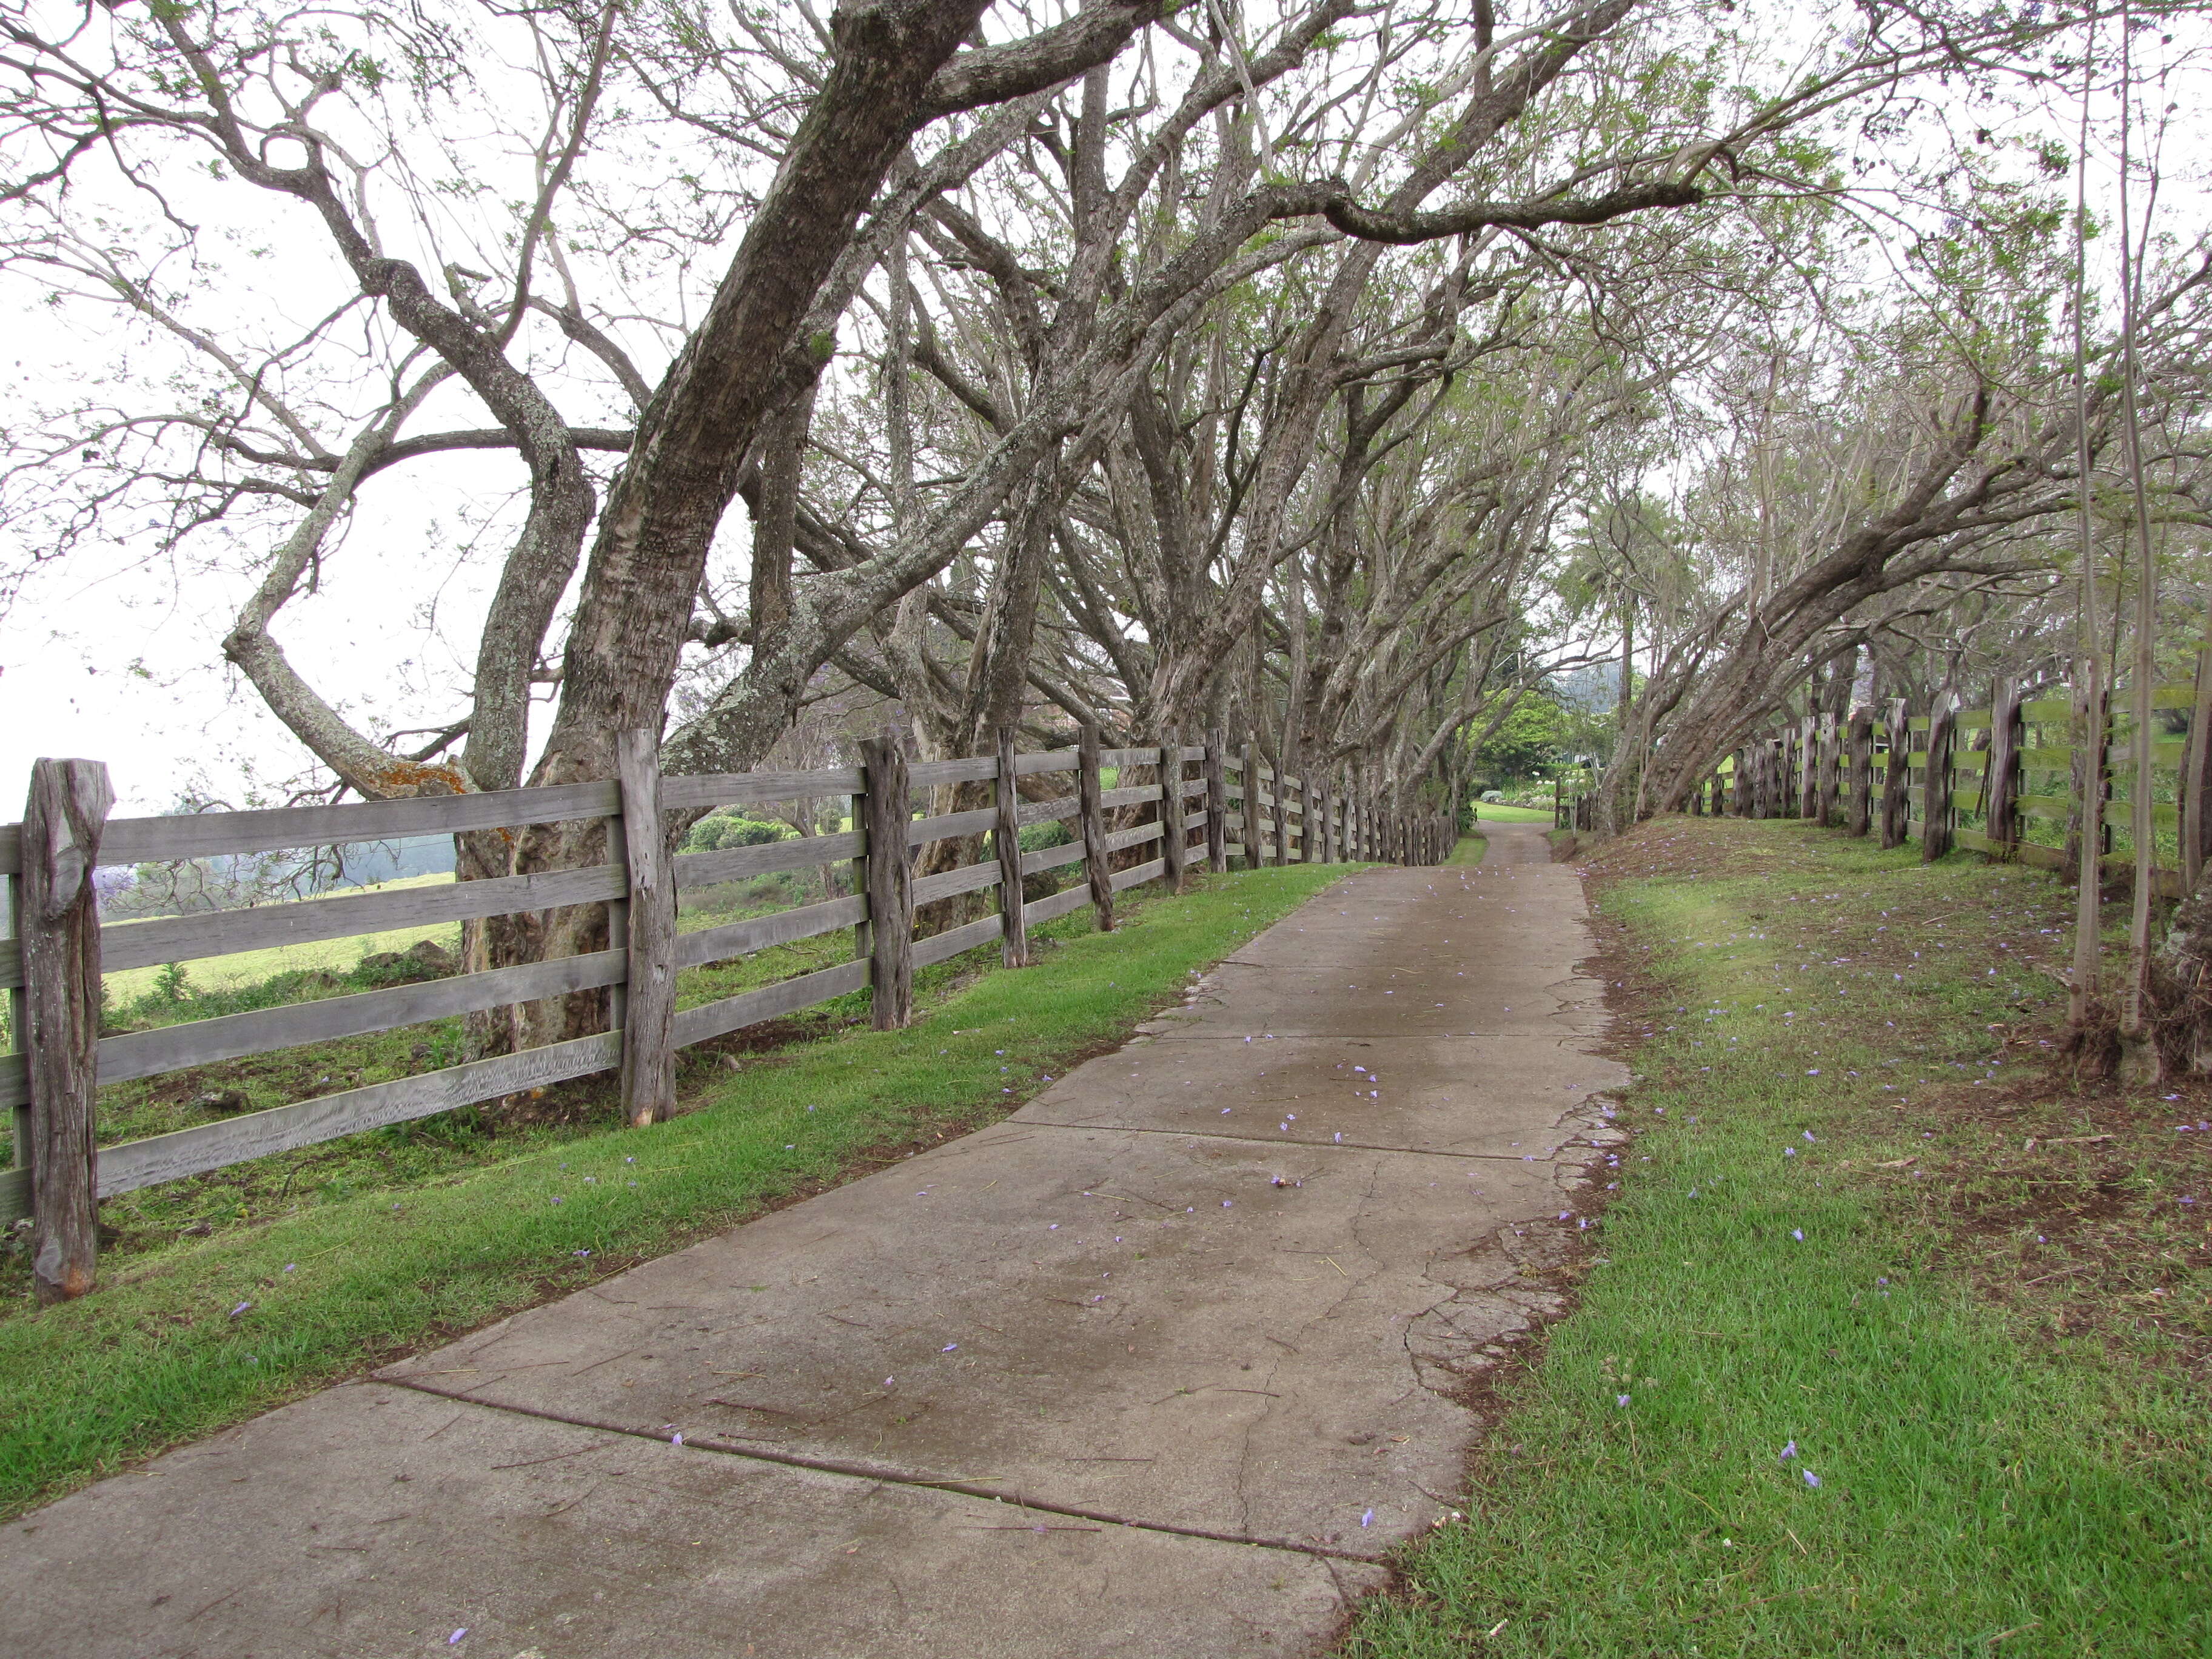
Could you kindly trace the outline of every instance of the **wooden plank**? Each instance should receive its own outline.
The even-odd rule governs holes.
[[[1091,902],[1091,896],[1086,886],[1079,884],[1027,906],[1027,916],[1030,921],[1038,925],[1079,909]]]
[[[2021,816],[2064,823],[2071,815],[2071,800],[2068,796],[2021,795],[2015,798],[2015,808]]]
[[[1019,826],[1027,827],[1033,824],[1077,817],[1081,810],[1081,796],[1077,795],[1047,800],[1019,803],[1017,809],[1017,822]]]
[[[29,1098],[26,1057],[21,1053],[0,1055],[0,1110],[27,1107]],[[27,1126],[19,1120],[15,1127],[20,1133],[27,1131]]]
[[[626,908],[627,962],[620,1027],[623,1032],[620,1086],[624,1111],[632,1127],[646,1127],[672,1115],[675,1103],[674,1050],[670,1038],[677,988],[677,892],[660,806],[658,732],[641,727],[617,732],[614,750],[623,808],[621,830],[630,884]]]
[[[1076,769],[1079,763],[1080,753],[1079,750],[1064,750],[1018,757],[1016,769],[1018,775],[1030,775]]]
[[[2074,710],[2071,698],[2034,699],[2022,704],[2023,720],[2033,724],[2069,724],[2072,720]]]
[[[1155,784],[1109,790],[1103,792],[1100,803],[1103,809],[1109,810],[1121,806],[1139,805],[1162,799],[1163,791]]]
[[[1113,886],[1117,892],[1152,880],[1163,875],[1165,867],[1164,860],[1157,860],[1147,864],[1117,873],[1112,878]]]
[[[620,866],[605,866],[258,906],[240,909],[112,924],[101,930],[104,972],[118,972],[135,968],[464,920],[620,899],[628,892],[628,874]]]
[[[100,930],[92,876],[100,861],[113,795],[105,765],[90,760],[42,758],[34,761],[21,828],[24,869],[12,890],[26,990],[15,1006],[22,1018],[15,1038],[25,1053],[29,1098],[28,1121],[18,1120],[16,1161],[29,1166],[33,1226],[30,1241],[34,1293],[41,1307],[80,1297],[94,1289],[97,1266],[96,1103],[102,983]]]
[[[2018,757],[2022,729],[2018,713],[2021,699],[2021,689],[2016,681],[2007,677],[1992,687],[1991,740],[1984,772],[1980,804],[1985,817],[1985,833],[2002,857],[2019,839],[2015,805],[2021,775]]]
[[[1087,723],[1082,730],[1078,775],[1081,806],[1079,838],[1086,851],[1085,863],[1088,890],[1097,913],[1097,923],[1100,933],[1114,932],[1113,886],[1106,843],[1101,770],[1103,763],[1098,727]]]
[[[857,767],[799,771],[759,771],[720,775],[682,775],[663,778],[661,804],[664,810],[779,802],[811,797],[860,793],[865,787],[860,771]]]
[[[19,986],[22,983],[20,946],[13,939],[0,939],[0,988]]]
[[[1238,823],[1239,839],[1248,869],[1258,866],[1264,835],[1259,760],[1254,734],[1249,733],[1240,747],[1240,812]]]
[[[21,824],[0,825],[0,874],[16,874],[21,871]]]
[[[909,823],[907,833],[908,847],[918,847],[932,841],[983,834],[995,828],[996,807],[985,808],[925,817]]]
[[[999,762],[996,756],[913,763],[908,769],[909,788],[939,787],[966,782],[994,781],[999,775]]]
[[[1110,854],[1119,852],[1158,838],[1163,833],[1163,826],[1156,822],[1114,833],[1107,836],[1105,842],[1106,850]]]
[[[1907,793],[1909,765],[1901,764],[1896,742],[1910,740],[1894,736],[1885,759],[1883,794],[1881,815],[1881,846],[1886,850],[1899,848],[1907,837],[1909,802]],[[1888,702],[1886,723],[1889,733],[1902,734],[1909,730],[1905,701],[1899,697]]]
[[[682,968],[727,960],[755,951],[860,923],[867,915],[865,898],[854,895],[678,935],[676,958]]]
[[[673,1038],[677,1047],[689,1046],[869,987],[871,962],[863,957],[751,992],[678,1012],[673,1023]]]
[[[867,792],[863,803],[868,851],[866,875],[871,937],[872,1024],[877,1030],[903,1029],[912,1022],[913,927],[912,852],[904,833],[912,818],[906,758],[896,733],[888,732],[861,744]]]
[[[2076,750],[2072,744],[2058,745],[2045,744],[2021,748],[2019,754],[2022,768],[2027,770],[2070,772]]]
[[[1225,872],[1227,866],[1226,835],[1228,793],[1227,785],[1225,732],[1220,727],[1209,728],[1202,753],[1203,765],[1202,786],[1206,797],[1208,829],[1206,848],[1209,869],[1215,873]]]
[[[1206,827],[1211,815],[1202,808],[1188,812],[1184,817],[1183,825],[1186,833],[1192,829]]]
[[[673,861],[678,888],[689,889],[767,873],[830,864],[855,857],[864,851],[863,836],[857,830],[832,835],[795,838],[763,845],[678,855]]]
[[[1238,842],[1229,842],[1224,843],[1224,857],[1241,857],[1244,855],[1245,850],[1242,843]]]
[[[2019,861],[2047,870],[2063,872],[2069,868],[2069,863],[2062,849],[2022,842],[2014,848],[2014,856]]]
[[[1100,760],[1101,766],[1123,767],[1158,765],[1162,750],[1158,747],[1101,750]]]
[[[918,968],[932,965],[984,945],[999,942],[1002,936],[1002,917],[994,914],[917,942],[914,947],[914,963]]]
[[[1202,745],[1184,745],[1177,752],[1180,759],[1185,762],[1202,762],[1206,757],[1206,749]]]
[[[1979,773],[1985,769],[1988,760],[1988,751],[1967,750],[1957,750],[1952,755],[1952,764],[1954,770]]]
[[[620,983],[624,977],[626,951],[610,950],[291,1006],[255,1011],[103,1038],[99,1044],[99,1077],[104,1085],[186,1067],[410,1025],[481,1009],[534,1000]]]
[[[1002,965],[1012,969],[1027,965],[1029,957],[1024,908],[1023,856],[1019,844],[1020,819],[1017,763],[1018,732],[1012,725],[997,727],[997,768],[994,797],[993,850],[999,871],[999,912],[1001,919]]]
[[[1000,869],[994,860],[972,864],[914,880],[912,884],[912,902],[917,906],[945,898],[997,886],[1000,879]]]
[[[1046,870],[1080,861],[1086,856],[1086,850],[1080,842],[1072,842],[1061,846],[1037,850],[1022,855],[1022,871],[1024,875],[1036,874]]]
[[[1872,717],[1870,708],[1863,704],[1852,708],[1847,720],[1845,740],[1847,757],[1844,788],[1845,832],[1855,837],[1869,835],[1872,821]],[[1715,816],[1722,815],[1723,782],[1717,769],[1713,777],[1713,807]]]
[[[1154,815],[1165,832],[1180,821],[1184,788],[1183,767],[1179,729],[1170,725],[1163,733],[1162,760],[1158,777],[1160,796]],[[1165,879],[1169,892],[1180,894],[1184,889],[1188,846],[1187,836],[1176,833],[1163,833],[1162,851],[1165,866]]]
[[[112,820],[102,838],[102,858],[111,865],[124,865],[527,825],[611,816],[619,810],[617,785],[607,781],[524,789],[348,804],[336,806],[288,808]]]
[[[100,1192],[103,1199],[151,1185],[492,1099],[612,1068],[619,1063],[623,1039],[611,1032],[465,1063],[421,1075],[374,1085],[105,1148],[99,1155]]]

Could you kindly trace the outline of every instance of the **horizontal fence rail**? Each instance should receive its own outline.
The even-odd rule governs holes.
[[[1440,863],[1454,838],[1443,816],[1395,813],[1338,780],[1279,776],[1252,741],[1232,751],[1217,730],[1203,743],[1103,749],[1094,730],[1076,748],[1019,755],[1007,727],[994,756],[909,763],[890,739],[866,744],[860,766],[662,777],[649,733],[621,733],[617,781],[335,805],[138,818],[106,817],[106,769],[91,762],[39,762],[24,823],[0,828],[15,937],[0,941],[0,987],[9,990],[16,1053],[0,1055],[0,1104],[14,1109],[14,1168],[0,1171],[0,1224],[31,1216],[43,1300],[77,1294],[92,1284],[97,1200],[150,1185],[599,1073],[618,1071],[626,1115],[647,1124],[672,1109],[676,1051],[863,991],[878,1027],[908,1023],[913,971],[995,942],[1009,967],[1028,961],[1027,929],[1092,905],[1102,931],[1114,929],[1115,896],[1157,881],[1178,892],[1191,869],[1346,860]],[[99,1033],[102,975],[428,926],[572,911],[596,906],[605,917],[605,948],[495,966],[409,983],[110,1035]],[[95,1143],[99,1086],[581,994],[599,994],[607,1029],[103,1147]],[[94,868],[169,864],[428,836],[602,823],[607,863],[99,925],[93,893]],[[678,854],[676,832],[708,809],[829,799],[850,802],[849,828],[757,845]],[[842,868],[854,891],[764,915],[680,932],[678,893],[793,871]],[[851,933],[852,959],[697,1006],[677,1008],[677,974],[828,933]],[[993,913],[916,937],[916,908],[988,894]],[[1061,824],[1065,843],[1023,852],[1022,830]],[[1074,884],[1030,900],[1025,884],[1073,868]],[[964,861],[915,873],[925,851],[948,843]],[[915,811],[928,791],[948,810]]]

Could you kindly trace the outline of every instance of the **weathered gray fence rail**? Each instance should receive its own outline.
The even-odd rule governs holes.
[[[914,970],[995,941],[1010,967],[1028,962],[1028,928],[1091,903],[1110,932],[1116,894],[1160,879],[1177,891],[1194,866],[1346,860],[1440,861],[1450,849],[1449,826],[1438,817],[1387,816],[1324,781],[1277,777],[1248,743],[1234,765],[1218,730],[1203,745],[1102,749],[1094,730],[1073,750],[1019,755],[1008,728],[991,757],[911,764],[890,739],[867,744],[860,768],[662,777],[650,734],[623,733],[616,781],[324,807],[110,819],[105,768],[86,761],[40,761],[23,824],[0,827],[0,870],[9,878],[15,937],[0,942],[0,984],[9,990],[16,1052],[0,1057],[0,1105],[14,1109],[15,1168],[0,1172],[0,1224],[32,1217],[34,1273],[42,1300],[79,1295],[94,1282],[95,1206],[100,1198],[600,1072],[619,1070],[625,1112],[644,1125],[672,1109],[676,1050],[866,988],[878,1029],[910,1021]],[[98,1036],[101,974],[276,946],[586,904],[609,906],[610,949],[115,1036]],[[98,1085],[603,988],[611,990],[611,1030],[120,1144],[96,1146]],[[99,927],[93,869],[590,819],[607,821],[613,860],[604,865]],[[854,828],[844,833],[702,853],[675,853],[665,814],[837,795],[852,799]],[[690,933],[678,931],[678,893],[733,879],[851,861],[854,894]],[[858,941],[853,960],[696,1007],[676,1007],[680,970],[845,929]],[[995,890],[996,913],[917,940],[916,906]],[[987,860],[916,878],[915,850],[933,842],[986,835],[994,842]],[[991,806],[915,818],[915,791],[988,782]],[[1085,880],[1036,902],[1024,902],[1022,878],[1081,862]],[[1024,854],[1021,828],[1070,820],[1071,843]],[[1057,799],[1022,799],[1018,780],[1071,774],[1073,789]],[[1106,768],[1152,779],[1104,787]]]

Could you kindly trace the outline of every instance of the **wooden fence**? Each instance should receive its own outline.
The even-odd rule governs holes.
[[[2100,801],[2099,856],[2107,870],[2132,871],[2134,854],[2113,849],[2131,831],[2135,733],[2124,690],[2110,693],[2097,712],[2068,688],[1998,684],[1985,708],[1965,708],[1950,695],[1916,714],[1903,699],[1888,700],[1879,712],[1863,704],[1844,717],[1810,716],[1756,738],[1719,763],[1691,794],[1690,812],[1807,819],[1880,838],[1890,848],[1916,841],[1928,860],[1958,848],[2062,872],[2076,871],[2091,793]],[[2212,840],[2212,760],[2198,742],[2212,732],[2212,674],[2200,669],[2200,681],[2154,686],[2150,750],[2154,893],[2178,899],[2191,890]],[[1589,829],[1595,800],[1585,795],[1561,803],[1559,821]]]
[[[1231,755],[1218,730],[1200,745],[1103,749],[1094,729],[1073,750],[1019,755],[1008,727],[994,756],[911,764],[891,739],[864,744],[861,766],[811,771],[661,776],[652,733],[623,733],[615,781],[329,806],[111,819],[105,768],[85,761],[39,761],[23,823],[0,828],[0,869],[9,876],[15,937],[0,941],[0,984],[10,988],[16,1052],[0,1057],[0,1103],[15,1109],[15,1168],[0,1172],[0,1224],[32,1216],[34,1277],[44,1301],[91,1287],[99,1198],[589,1074],[617,1069],[630,1121],[648,1124],[672,1108],[675,1050],[865,988],[879,1030],[909,1022],[914,970],[995,941],[1011,967],[1028,962],[1028,927],[1089,905],[1110,932],[1116,894],[1158,880],[1177,890],[1194,864],[1442,860],[1453,842],[1447,819],[1395,814],[1314,778],[1280,780],[1249,742]],[[611,949],[113,1036],[100,1035],[101,974],[264,948],[585,904],[608,905]],[[603,988],[611,992],[608,1030],[105,1147],[96,1145],[95,1091],[107,1084]],[[607,822],[611,860],[605,865],[100,926],[93,869],[592,819]],[[842,794],[852,801],[846,832],[687,854],[675,851],[667,815]],[[690,933],[677,928],[678,891],[753,876],[850,861],[853,894]],[[847,928],[857,941],[852,960],[700,1006],[676,1007],[679,970]],[[918,940],[912,924],[918,905],[994,889],[996,913]],[[915,851],[933,841],[988,835],[989,858],[916,878]],[[915,818],[915,790],[989,783],[992,805]],[[1035,902],[1024,902],[1023,878],[1079,863],[1085,880]],[[1024,854],[1023,827],[1072,820],[1070,842]],[[1073,787],[1056,797],[1024,800],[1018,780],[1066,775]],[[1106,769],[1152,778],[1108,789]]]

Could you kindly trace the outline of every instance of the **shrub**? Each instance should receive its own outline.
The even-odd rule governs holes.
[[[685,851],[700,852],[773,843],[789,838],[793,833],[787,826],[747,817],[733,813],[717,813],[702,819],[691,828],[685,842]]]

